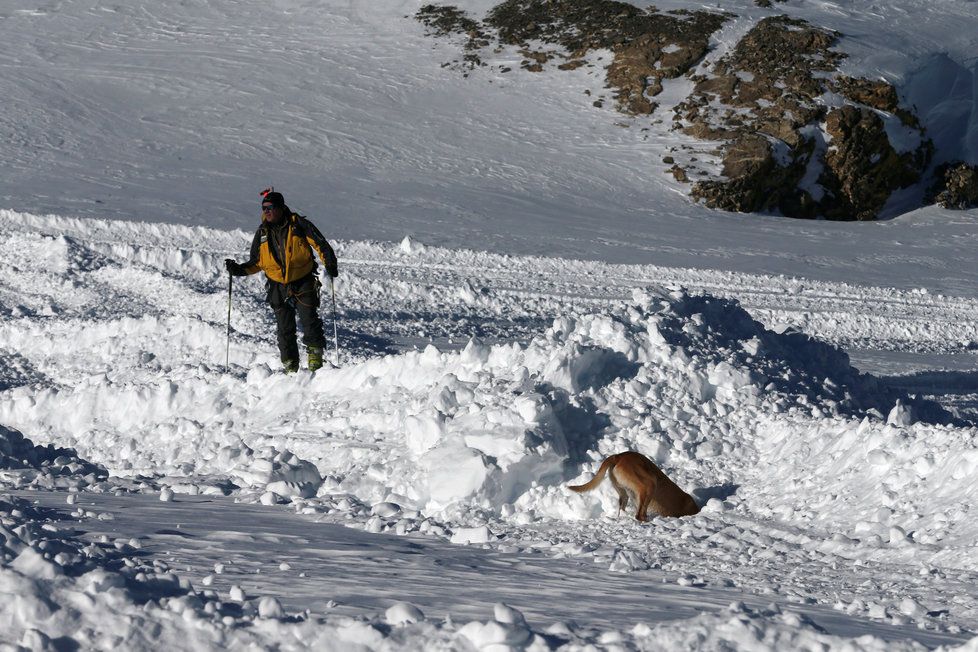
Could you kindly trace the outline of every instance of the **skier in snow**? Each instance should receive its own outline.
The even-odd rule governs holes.
[[[296,314],[301,322],[309,370],[316,370],[322,366],[324,349],[326,343],[322,321],[318,313],[320,283],[313,251],[317,253],[330,277],[338,277],[337,259],[332,248],[317,228],[303,216],[292,212],[285,203],[283,195],[270,189],[262,192],[262,222],[254,236],[248,261],[241,265],[233,259],[225,259],[225,266],[232,276],[250,275],[262,270],[267,278],[267,300],[274,311],[277,323],[277,339],[282,362],[287,373],[298,371],[299,353],[297,343]]]

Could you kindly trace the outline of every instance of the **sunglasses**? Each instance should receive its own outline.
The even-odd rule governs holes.
[[[262,205],[261,209],[263,213],[271,213],[275,208],[275,206],[271,205]]]

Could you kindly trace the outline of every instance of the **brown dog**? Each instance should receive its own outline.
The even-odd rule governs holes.
[[[610,474],[611,481],[619,495],[619,509],[624,510],[630,497],[639,505],[635,517],[640,521],[646,521],[649,507],[661,516],[676,517],[696,514],[701,510],[693,499],[673,482],[648,458],[638,452],[630,451],[610,456],[603,461],[594,478],[582,485],[567,486],[573,491],[581,493],[592,490],[600,484],[606,473]]]

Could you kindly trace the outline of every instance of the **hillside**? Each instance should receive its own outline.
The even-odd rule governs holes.
[[[975,650],[978,643],[975,470],[978,463],[978,209],[929,205],[925,178],[949,160],[977,164],[978,2],[764,2],[623,4],[610,0],[469,0],[435,9],[421,2],[167,0],[39,2],[11,0],[0,11],[0,479],[0,645],[16,649],[639,650]],[[339,342],[320,371],[283,374],[262,276],[229,279],[222,261],[244,258],[259,220],[258,190],[271,184],[321,228],[338,253],[340,277],[319,312]],[[589,479],[606,456],[629,449],[648,455],[702,510],[694,516],[636,521],[607,484],[584,496],[566,489]],[[874,175],[875,164],[922,174],[902,190]],[[722,174],[737,158],[763,187],[747,192]]]
[[[614,109],[600,66],[611,61],[611,53],[592,52],[598,67],[533,74],[519,66],[524,57],[513,46],[483,58],[492,67],[473,69],[467,77],[447,63],[460,59],[464,40],[433,39],[414,17],[422,3],[386,3],[368,8],[346,3],[138,3],[110,8],[93,0],[40,9],[16,2],[3,11],[0,83],[6,102],[0,121],[0,158],[7,168],[0,189],[1,205],[34,213],[160,221],[226,228],[251,228],[257,190],[275,184],[298,210],[319,218],[330,237],[398,242],[407,234],[431,244],[513,253],[777,274],[972,295],[978,283],[970,253],[975,247],[974,211],[892,210],[881,223],[842,225],[716,212],[690,202],[687,186],[673,179],[663,158],[675,147],[703,145],[671,128],[671,120],[629,118]],[[735,15],[710,42],[716,53],[728,50],[759,21],[781,13],[842,34],[834,48],[844,55],[840,72],[853,78],[886,79],[916,111],[941,156],[975,162],[974,2],[899,2],[882,11],[857,3],[786,2],[765,10],[746,0],[722,5]],[[688,95],[693,84],[680,78],[655,97],[664,117]],[[496,3],[459,3],[468,14],[483,18]],[[662,12],[682,8],[682,1],[656,4]],[[591,106],[604,93],[605,108]]]

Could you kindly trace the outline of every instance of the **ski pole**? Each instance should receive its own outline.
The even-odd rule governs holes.
[[[226,373],[229,373],[229,359],[230,337],[231,321],[232,299],[232,290],[233,276],[229,273],[228,298],[228,310],[227,333],[226,367]]]
[[[337,367],[339,366],[339,350],[337,328],[337,319],[336,306],[335,287],[332,275],[329,275],[330,281],[332,301],[332,317],[334,336],[334,360]]]

